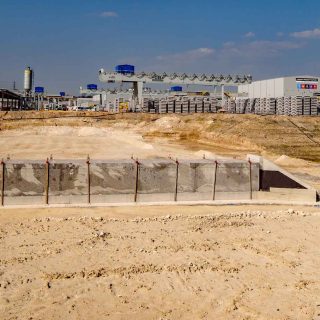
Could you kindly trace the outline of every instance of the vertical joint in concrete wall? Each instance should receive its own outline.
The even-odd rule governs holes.
[[[4,191],[5,187],[5,163],[2,159],[1,164],[1,169],[2,175],[1,173],[2,178],[1,183],[1,206],[4,206],[4,195],[5,189]]]
[[[89,205],[91,202],[91,183],[90,166],[90,158],[88,154],[87,158],[87,162],[86,160],[87,166],[87,185],[88,201],[87,199]]]
[[[252,200],[252,163],[250,159],[248,160],[249,166],[249,179],[250,195],[250,200]]]
[[[134,202],[137,202],[138,191],[139,185],[139,163],[138,159],[136,159],[135,164],[136,164],[136,168],[135,183],[135,187]]]
[[[178,191],[178,184],[179,168],[179,162],[177,158],[176,161],[176,171],[175,186],[175,192],[174,201],[177,201]]]
[[[217,174],[218,166],[218,162],[219,161],[215,160],[214,165],[213,180],[212,198],[212,200],[215,200],[216,188],[216,182]]]
[[[46,168],[45,175],[46,173],[45,184],[45,204],[48,205],[49,203],[49,187],[50,171],[50,163],[48,157],[46,160]]]

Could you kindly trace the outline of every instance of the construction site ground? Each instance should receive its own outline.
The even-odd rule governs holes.
[[[320,241],[320,210],[317,206],[263,205],[232,205],[224,206],[153,206],[61,208],[0,208],[0,319],[234,319],[320,319],[320,282],[318,245]],[[60,112],[2,112],[0,116],[0,157],[15,159],[45,159],[51,155],[57,159],[93,158],[102,159],[152,158],[159,157],[196,158],[234,157],[243,159],[248,153],[261,154],[320,190],[320,125],[319,118],[215,114],[173,115],[122,114]]]

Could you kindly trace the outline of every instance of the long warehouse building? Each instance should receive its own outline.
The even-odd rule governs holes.
[[[239,96],[251,98],[273,98],[293,96],[312,96],[316,95],[320,93],[319,84],[319,77],[315,76],[293,76],[289,77],[284,77],[265,80],[255,81],[250,84],[242,84],[238,86],[238,92]]]

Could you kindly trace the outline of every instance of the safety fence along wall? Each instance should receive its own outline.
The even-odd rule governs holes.
[[[259,190],[259,176],[260,164],[235,160],[186,160],[180,161],[158,159],[138,161],[134,160],[104,161],[75,161],[60,160],[42,161],[19,161],[9,160],[1,163],[1,205],[63,204],[108,203],[179,201],[223,200],[252,199],[252,193]]]

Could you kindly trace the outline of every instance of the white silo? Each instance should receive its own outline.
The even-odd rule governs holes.
[[[25,92],[30,92],[32,90],[33,84],[33,70],[29,67],[27,67],[24,72],[24,88]]]

